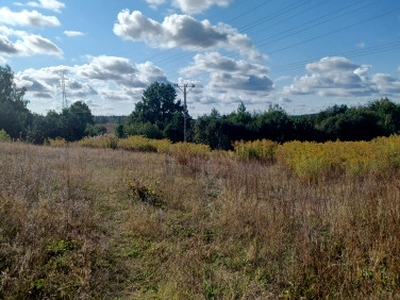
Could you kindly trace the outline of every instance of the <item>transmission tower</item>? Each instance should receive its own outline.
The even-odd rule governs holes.
[[[12,97],[14,101],[16,100],[17,96],[17,91],[16,84],[14,81],[13,86],[13,92]]]
[[[184,96],[184,142],[187,142],[187,93],[191,91],[195,86],[194,84],[188,85],[190,84],[183,84],[181,87],[179,84],[175,84],[175,86],[179,88],[183,94]]]
[[[62,98],[62,109],[68,109],[68,103],[66,89],[66,83],[65,72],[63,71],[61,76],[61,80]]]

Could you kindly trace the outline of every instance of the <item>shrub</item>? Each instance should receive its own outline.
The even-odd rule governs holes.
[[[79,145],[87,147],[98,148],[103,148],[116,149],[118,146],[118,138],[111,134],[107,134],[103,135],[94,137],[86,137],[78,142]]]
[[[1,131],[0,129],[0,142],[7,142],[11,141],[11,139],[10,134],[9,136],[3,128]]]
[[[286,143],[279,147],[276,155],[279,162],[289,168],[294,174],[307,181],[318,181],[322,179],[334,178],[343,175],[353,178],[364,175],[368,173],[378,176],[382,176],[390,174],[400,169],[400,137],[396,135],[395,136],[378,138],[368,142],[364,141],[352,142],[342,142],[338,141],[334,142],[319,143],[313,142],[299,142],[297,141]]]
[[[133,177],[128,180],[128,184],[130,193],[130,197],[134,200],[138,200],[140,201],[159,208],[164,208],[165,204],[162,200],[162,191],[159,186],[159,182],[154,180],[150,181],[147,177],[139,178]]]
[[[248,141],[249,142],[241,141],[237,141],[233,143],[235,153],[239,158],[248,160],[251,159],[255,159],[273,162],[275,158],[275,153],[279,143],[270,140],[262,139],[264,140]]]
[[[62,147],[68,144],[68,142],[63,138],[58,137],[54,139],[45,139],[44,144],[53,147]]]
[[[180,142],[180,143],[173,144],[171,148],[172,154],[177,158],[179,163],[186,166],[193,157],[200,158],[204,159],[208,157],[211,152],[211,150],[209,146],[208,145],[189,143]]]

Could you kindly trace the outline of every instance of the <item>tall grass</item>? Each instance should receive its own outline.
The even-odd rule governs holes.
[[[246,142],[242,141],[237,141],[233,143],[235,153],[239,158],[248,160],[251,159],[266,161],[273,162],[275,159],[275,153],[278,147],[278,143],[268,140],[264,139],[262,140],[250,141]]]
[[[366,165],[374,170],[361,176],[348,176],[341,170],[329,169],[343,175],[316,180],[312,185],[295,175],[288,164],[291,152],[278,152],[297,146],[301,150],[309,144],[294,143],[277,147],[277,163],[261,164],[255,159],[237,159],[230,155],[210,154],[208,149],[200,150],[201,162],[192,167],[181,162],[179,156],[111,149],[81,147],[75,144],[63,148],[39,147],[15,143],[0,143],[0,298],[107,298],[130,299],[316,299],[395,299],[400,297],[400,173],[384,161],[396,162],[397,140],[393,138],[374,141],[390,159]],[[387,168],[391,170],[383,176],[374,176]],[[180,145],[181,151],[185,153],[187,145]]]
[[[395,135],[387,138],[378,138],[368,142],[363,141],[355,142],[328,142],[324,143],[306,142],[292,142],[286,143],[279,147],[276,155],[278,160],[285,165],[295,174],[301,178],[310,181],[317,181],[326,178],[333,178],[343,175],[353,178],[359,176],[363,176],[368,173],[377,176],[383,176],[392,174],[400,169],[400,136]]]

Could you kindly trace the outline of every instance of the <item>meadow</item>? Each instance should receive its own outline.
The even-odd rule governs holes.
[[[0,299],[65,298],[105,299],[302,299],[398,299],[400,293],[400,137],[379,138],[370,142],[288,143],[281,145],[270,141],[236,142],[232,152],[211,151],[207,146],[181,143],[173,144],[167,140],[155,141],[139,137],[124,139],[106,136],[70,143],[60,140],[48,140],[46,147],[5,141],[0,144]]]

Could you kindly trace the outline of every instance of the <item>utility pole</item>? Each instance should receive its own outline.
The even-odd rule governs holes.
[[[66,85],[65,72],[63,71],[61,76],[61,80],[62,98],[62,109],[68,109],[68,103],[66,91]]]
[[[187,142],[187,93],[191,91],[195,86],[194,84],[188,85],[190,84],[183,84],[181,87],[179,84],[175,84],[175,86],[179,88],[183,94],[184,96],[184,142]]]

